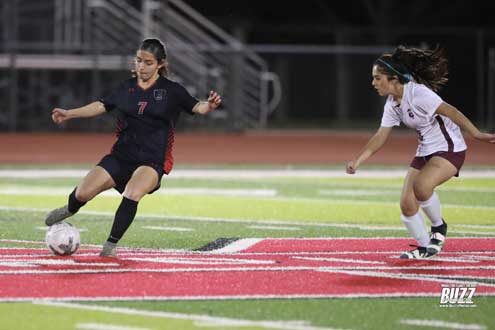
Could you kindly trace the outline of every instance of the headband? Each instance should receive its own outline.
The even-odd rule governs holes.
[[[409,73],[402,73],[396,69],[390,64],[386,62],[386,61],[382,59],[379,59],[375,62],[378,62],[382,64],[388,69],[392,71],[392,72],[396,74],[400,77],[406,82],[413,80],[413,78],[411,74]]]

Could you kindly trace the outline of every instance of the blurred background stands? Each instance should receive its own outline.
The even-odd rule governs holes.
[[[2,21],[0,37],[0,96],[3,102],[0,108],[0,131],[46,131],[55,129],[48,112],[55,106],[70,108],[83,105],[107,94],[122,80],[130,76],[134,52],[143,38],[157,36],[167,44],[173,78],[183,83],[193,95],[204,99],[212,88],[223,94],[224,107],[210,116],[190,119],[184,116],[180,125],[189,129],[209,128],[222,131],[238,131],[273,128],[377,128],[384,104],[371,87],[371,63],[383,52],[391,51],[398,44],[433,48],[437,43],[446,48],[450,64],[450,82],[439,94],[447,101],[458,107],[482,128],[494,130],[495,50],[494,20],[495,3],[486,1],[444,0],[435,1],[415,0],[404,2],[381,0],[332,1],[308,0],[304,3],[250,0],[225,1],[182,0],[5,0],[0,3]],[[101,120],[68,122],[63,129],[70,131],[111,131],[112,122],[109,117]]]

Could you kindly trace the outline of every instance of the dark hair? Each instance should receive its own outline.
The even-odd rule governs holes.
[[[158,63],[164,62],[164,66],[159,70],[159,74],[167,76],[168,74],[168,63],[166,62],[167,54],[165,46],[159,39],[155,38],[148,38],[143,40],[139,48],[139,49],[153,54]]]
[[[448,82],[448,61],[445,56],[443,49],[437,46],[434,50],[427,49],[409,48],[402,46],[398,46],[392,54],[384,54],[377,59],[374,64],[377,65],[379,71],[392,78],[396,76],[402,85],[413,79],[417,82],[425,85],[436,92]]]

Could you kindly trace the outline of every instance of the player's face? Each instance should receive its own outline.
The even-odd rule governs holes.
[[[138,50],[136,55],[135,62],[135,67],[136,73],[138,77],[141,81],[146,81],[152,78],[156,77],[159,70],[164,64],[159,64],[155,57],[152,53],[142,50]]]
[[[372,71],[372,85],[380,96],[384,96],[392,94],[394,90],[394,80],[389,80],[387,75],[380,73],[377,67],[377,65],[374,65]]]

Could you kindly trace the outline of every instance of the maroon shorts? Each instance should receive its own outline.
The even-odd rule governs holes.
[[[458,171],[455,176],[459,176],[459,172],[465,160],[466,150],[458,152],[441,151],[425,156],[415,157],[410,164],[410,167],[420,170],[424,167],[429,160],[434,156],[443,158],[447,160],[451,163],[456,167]]]

